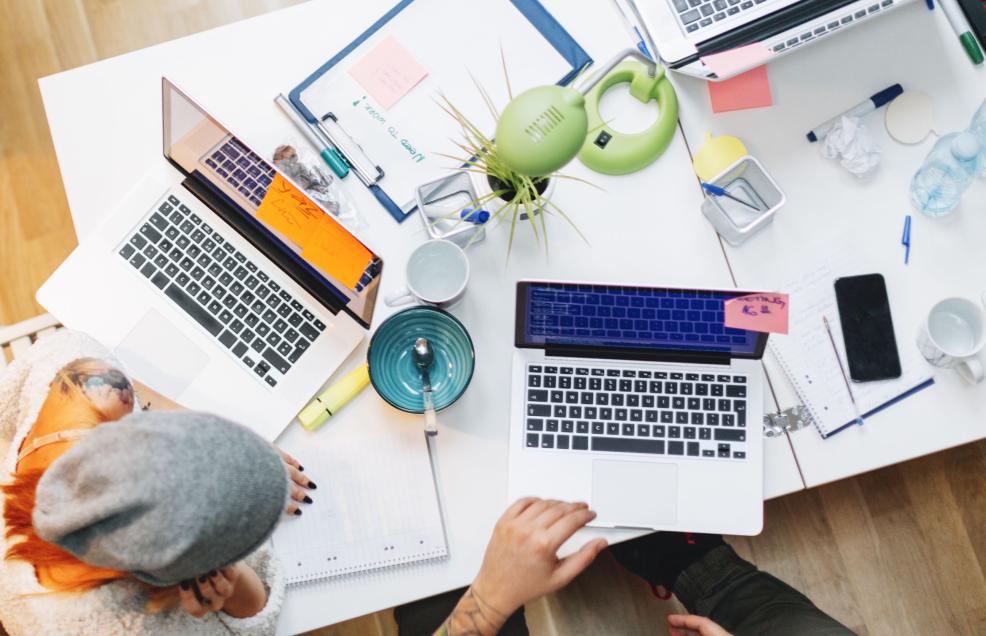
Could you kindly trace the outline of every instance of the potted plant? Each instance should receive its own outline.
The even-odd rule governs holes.
[[[556,182],[561,179],[569,179],[592,185],[581,179],[555,171],[541,176],[532,176],[519,172],[508,165],[496,143],[444,96],[439,106],[459,124],[463,137],[453,142],[462,152],[462,156],[442,155],[459,163],[457,170],[470,174],[478,197],[466,206],[475,210],[484,209],[490,213],[489,222],[509,222],[508,258],[511,250],[518,222],[528,221],[539,245],[543,242],[546,250],[548,244],[546,215],[555,214],[566,220],[585,241],[583,234],[564,211],[551,200]],[[485,90],[477,82],[477,87],[494,119],[498,120],[500,115]],[[508,79],[507,84],[508,93],[513,100]]]

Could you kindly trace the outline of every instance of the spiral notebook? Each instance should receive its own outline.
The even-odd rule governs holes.
[[[822,319],[823,314],[830,322],[840,361],[845,364],[846,357],[833,283],[838,277],[863,273],[854,267],[850,251],[838,251],[818,267],[802,274],[779,288],[790,294],[791,316],[788,335],[772,337],[768,346],[790,379],[803,403],[809,411],[820,435],[825,439],[854,425],[855,415],[845,382]],[[864,420],[935,383],[926,365],[911,342],[902,341],[897,333],[902,374],[898,379],[861,383],[851,382],[851,388]]]
[[[303,506],[303,515],[284,519],[273,536],[274,548],[284,568],[288,585],[440,558],[448,556],[447,540],[427,443],[419,426],[404,426],[368,434],[321,436],[302,452],[293,453],[305,468],[305,472],[320,488],[312,493],[315,503]]]

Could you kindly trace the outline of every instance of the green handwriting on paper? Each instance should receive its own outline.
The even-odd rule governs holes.
[[[377,109],[369,100],[365,94],[362,97],[353,101],[352,105],[366,114],[369,118],[385,128],[386,132],[407,152],[411,160],[416,163],[421,163],[426,159],[425,155],[417,150],[416,146],[411,141],[406,138],[401,136],[399,130],[393,125],[388,125],[386,116]]]

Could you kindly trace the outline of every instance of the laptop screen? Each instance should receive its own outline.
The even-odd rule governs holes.
[[[347,230],[337,219],[317,205],[296,185],[262,156],[248,147],[169,81],[162,77],[163,105],[163,143],[165,156],[189,178],[185,184],[220,216],[333,313],[344,311],[368,328],[379,287],[383,261]],[[335,178],[325,170],[325,183]]]
[[[597,351],[637,351],[708,354],[723,354],[740,358],[761,358],[766,344],[767,334],[726,327],[724,323],[724,304],[727,299],[745,295],[750,292],[546,282],[525,282],[518,282],[516,340],[517,347],[542,348],[550,346],[571,347]]]

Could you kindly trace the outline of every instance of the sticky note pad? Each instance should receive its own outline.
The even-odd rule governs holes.
[[[763,63],[773,55],[772,51],[763,44],[759,42],[719,53],[704,56],[700,59],[715,73],[720,77],[724,77],[744,68],[749,68],[754,65]]]
[[[707,82],[711,99],[713,112],[717,113],[755,108],[768,107],[773,104],[771,90],[766,66],[761,66],[730,79],[719,82]]]
[[[788,294],[773,293],[771,294],[752,294],[727,300],[724,305],[725,327],[763,332],[787,334],[789,319],[789,298]]]
[[[427,76],[428,72],[395,37],[390,36],[385,39],[351,68],[349,73],[372,97],[383,109],[389,109]]]
[[[322,214],[303,247],[301,257],[315,267],[350,289],[354,288],[371,261],[373,255],[367,248],[330,215]]]
[[[274,178],[257,211],[257,217],[271,228],[279,232],[299,246],[303,246],[321,217],[325,216],[324,212],[297,188],[279,174],[275,174]]]

